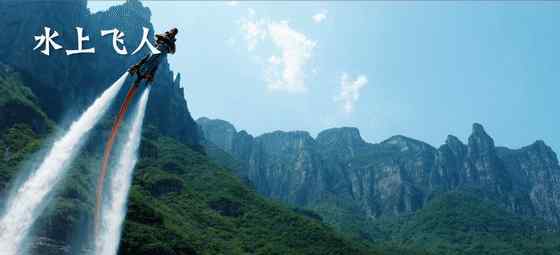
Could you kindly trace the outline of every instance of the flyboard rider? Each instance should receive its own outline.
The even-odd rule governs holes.
[[[155,47],[160,53],[150,53],[136,64],[131,67],[128,71],[131,75],[137,75],[137,79],[135,85],[139,84],[141,80],[146,80],[148,84],[153,82],[155,73],[156,73],[158,67],[168,53],[174,54],[176,49],[175,43],[176,39],[175,37],[178,32],[178,28],[172,28],[172,29],[162,34],[156,34],[155,36],[156,42],[155,40],[156,46]]]

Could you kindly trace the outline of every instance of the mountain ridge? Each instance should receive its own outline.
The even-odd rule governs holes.
[[[119,254],[159,254],[163,255],[210,254],[388,254],[373,247],[350,240],[315,218],[264,198],[245,185],[229,171],[213,163],[200,150],[197,126],[192,119],[180,84],[181,75],[174,76],[167,61],[163,61],[156,76],[147,110],[139,153],[139,160],[136,166]],[[86,0],[73,1],[0,1],[0,26],[9,36],[0,38],[0,52],[0,74],[0,92],[0,105],[0,119],[0,208],[4,206],[5,199],[9,192],[25,174],[29,162],[41,157],[42,150],[52,142],[53,130],[64,129],[67,121],[74,119],[103,91],[145,53],[131,56],[114,55],[110,40],[100,40],[97,34],[100,29],[117,28],[126,33],[126,47],[133,50],[141,36],[143,26],[150,28],[152,38],[154,30],[150,20],[150,11],[137,0],[131,0],[102,12],[89,13]],[[89,137],[75,159],[68,167],[67,175],[54,189],[29,236],[29,254],[53,255],[91,254],[95,189],[100,156],[119,102],[115,102],[114,107],[89,133]],[[68,56],[61,51],[52,51],[48,57],[34,50],[32,36],[41,34],[45,24],[58,31],[65,40],[57,40],[67,48],[76,46],[75,26],[83,26],[91,39],[86,45],[95,45],[97,54]]]
[[[467,144],[452,135],[448,135],[445,143],[437,148],[424,142],[401,135],[391,137],[379,143],[369,143],[363,140],[355,128],[335,128],[324,130],[307,142],[313,148],[298,151],[297,140],[289,139],[282,143],[277,141],[273,147],[290,148],[283,152],[293,156],[276,157],[267,148],[262,146],[263,138],[278,135],[289,137],[290,132],[273,132],[254,137],[247,134],[252,139],[253,149],[246,149],[242,152],[234,149],[220,148],[248,165],[247,175],[260,193],[299,206],[312,206],[324,196],[336,196],[355,201],[361,215],[372,218],[413,212],[423,207],[426,202],[439,193],[459,189],[481,189],[484,197],[494,201],[515,214],[530,217],[540,217],[556,226],[560,221],[560,186],[557,181],[560,175],[560,168],[556,154],[543,140],[537,140],[533,144],[517,149],[509,149],[505,147],[496,147],[493,139],[480,123],[474,123]],[[290,193],[267,186],[273,179],[289,187]],[[209,125],[217,124],[207,118],[198,123],[203,133]],[[292,176],[282,176],[277,173],[282,169],[290,169]],[[224,139],[234,141],[238,132],[230,132]],[[228,122],[231,131],[236,131],[234,126]]]
[[[175,138],[165,135],[155,126],[148,124],[144,127],[139,153],[139,161],[136,166],[129,198],[127,213],[118,254],[151,255],[244,254],[400,254],[351,240],[322,223],[320,217],[304,210],[290,208],[262,197],[246,185],[228,170],[211,162],[207,156]],[[94,200],[95,196],[95,185],[100,155],[95,148],[99,147],[97,137],[103,137],[100,130],[92,130],[91,137],[85,143],[84,148],[70,165],[66,177],[53,189],[52,196],[46,198],[45,209],[35,223],[26,243],[25,254],[55,255],[92,254]],[[11,116],[0,115],[0,209],[5,206],[6,197],[30,164],[42,155],[41,149],[50,144],[53,132],[62,127],[56,125],[42,109],[32,91],[13,69],[0,64],[0,91],[5,93],[0,94],[0,113],[6,112],[18,114],[17,118],[3,118]]]
[[[8,36],[0,38],[0,47],[7,50],[0,51],[0,60],[18,72],[36,97],[38,105],[42,108],[49,118],[59,124],[65,124],[79,115],[103,91],[134,64],[150,51],[145,47],[136,54],[120,55],[115,53],[110,38],[100,36],[98,31],[116,28],[125,34],[124,45],[129,51],[136,48],[142,37],[142,26],[150,29],[149,38],[153,38],[155,30],[150,21],[151,11],[138,0],[129,0],[106,10],[93,13],[87,8],[87,0],[77,1],[0,1],[0,27]],[[191,116],[184,94],[180,74],[172,71],[166,58],[159,67],[153,85],[159,87],[153,91],[146,111],[146,124],[155,126],[164,134],[175,138],[195,148],[199,147],[199,139],[196,124]],[[55,40],[68,50],[77,46],[76,27],[84,27],[84,33],[91,38],[84,47],[95,47],[95,54],[80,54],[68,56],[61,50],[51,50],[49,57],[33,49],[36,43],[31,39],[35,35],[42,35],[45,25],[61,34]],[[126,88],[120,93],[118,98],[123,98],[126,92]],[[112,121],[105,117],[106,122]]]

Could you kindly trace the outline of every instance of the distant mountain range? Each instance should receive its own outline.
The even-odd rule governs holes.
[[[229,171],[211,162],[201,151],[198,127],[190,115],[180,83],[180,75],[175,76],[165,60],[158,70],[148,105],[140,151],[140,159],[136,166],[119,253],[123,255],[264,254],[393,254],[350,240],[319,221],[312,213],[287,207],[266,199],[244,184]],[[133,63],[144,54],[124,57],[114,54],[110,40],[98,41],[99,30],[117,28],[125,32],[128,50],[135,47],[141,36],[142,26],[153,28],[150,22],[150,11],[138,1],[131,0],[102,12],[90,14],[85,0],[66,1],[0,1],[0,28],[7,35],[0,38],[0,210],[4,207],[7,196],[19,177],[23,177],[34,159],[40,158],[54,136],[79,114]],[[30,249],[24,254],[52,255],[68,255],[91,254],[95,197],[95,186],[102,150],[117,109],[112,109],[92,131],[76,159],[69,167],[68,174],[49,198],[44,212],[37,221],[29,238]],[[76,46],[75,30],[78,25],[83,26],[96,47],[96,55],[67,56],[59,51],[47,57],[33,50],[34,45],[33,36],[42,32],[45,25],[56,29],[65,39],[56,42]]]
[[[244,131],[237,131],[233,125],[225,121],[200,118],[197,122],[205,141],[208,153],[218,160],[223,159],[216,147],[238,160],[239,164],[232,167],[239,176],[247,179],[259,193],[295,206],[316,210],[326,221],[341,228],[356,219],[374,223],[381,219],[413,215],[430,204],[432,200],[452,194],[460,194],[490,203],[498,210],[527,219],[537,219],[540,223],[526,229],[552,230],[557,228],[560,221],[560,168],[556,153],[541,140],[520,149],[511,149],[496,146],[481,124],[473,124],[472,132],[466,145],[455,136],[449,135],[444,144],[437,148],[423,142],[400,135],[394,136],[380,143],[368,143],[362,139],[358,129],[349,127],[329,129],[321,132],[314,138],[304,131],[285,132],[277,131],[254,137]],[[366,238],[373,233],[367,231],[365,222],[359,229]]]
[[[353,204],[361,214],[369,218],[405,214],[416,211],[424,206],[428,200],[444,192],[466,189],[479,192],[480,196],[493,201],[515,214],[525,216],[536,216],[556,225],[560,222],[560,168],[555,152],[541,140],[517,150],[495,146],[493,139],[488,135],[480,124],[474,124],[467,144],[463,144],[457,137],[449,135],[445,144],[437,148],[423,142],[400,135],[394,136],[378,144],[368,143],[361,138],[358,129],[349,127],[328,129],[319,133],[315,139],[306,132],[299,131],[289,132],[278,131],[254,137],[243,131],[237,132],[234,126],[225,121],[200,118],[197,122],[207,140],[242,162],[247,168],[240,175],[248,178],[260,193],[298,206],[312,206],[327,198],[335,197]]]
[[[404,136],[396,136],[377,144],[364,142],[356,128],[340,128],[323,131],[315,139],[306,132],[275,132],[254,137],[224,121],[202,118],[195,123],[189,112],[178,75],[164,62],[158,71],[148,106],[144,131],[119,254],[149,255],[224,254],[442,254],[560,254],[560,237],[555,231],[559,224],[559,167],[556,155],[542,140],[518,150],[496,147],[481,125],[475,125],[467,145],[451,135],[440,149]],[[96,54],[70,57],[58,53],[47,57],[31,50],[35,45],[33,39],[47,24],[62,34],[74,34],[78,24],[91,31],[117,27],[126,33],[127,48],[134,48],[141,35],[141,26],[151,28],[150,11],[137,0],[130,0],[118,6],[94,14],[88,13],[86,0],[70,1],[0,1],[0,27],[6,36],[0,38],[0,185],[0,209],[4,204],[6,195],[30,158],[39,157],[49,138],[82,111],[130,65],[143,55],[123,57],[113,54],[110,40],[99,41],[92,31],[91,43],[96,45]],[[101,152],[114,116],[109,113],[91,133],[90,137],[36,225],[31,238],[31,254],[85,254],[91,236],[94,186]],[[77,45],[73,35],[63,42],[69,45]],[[267,197],[287,203],[273,202]]]

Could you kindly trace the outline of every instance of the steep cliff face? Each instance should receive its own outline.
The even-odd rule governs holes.
[[[303,210],[292,210],[266,200],[247,187],[228,171],[210,162],[206,156],[175,140],[161,135],[158,129],[148,128],[143,131],[140,153],[140,161],[135,169],[134,184],[131,188],[126,219],[118,254],[148,255],[209,254],[403,254],[397,251],[388,253],[353,242],[340,236],[320,222],[320,217]],[[95,192],[95,181],[97,176],[99,155],[86,150],[69,166],[68,175],[56,188],[56,193],[49,199],[44,211],[39,217],[29,238],[29,248],[24,254],[35,255],[71,255],[92,254],[93,219]],[[27,161],[34,158],[48,142],[44,137],[57,128],[36,103],[36,99],[31,91],[10,68],[0,64],[0,148],[0,207],[2,207],[15,179],[26,169]]]
[[[437,149],[423,142],[402,136],[394,136],[378,144],[367,143],[361,138],[358,130],[354,128],[340,128],[325,130],[314,139],[304,132],[275,132],[253,138],[244,132],[236,132],[232,124],[219,120],[204,119],[199,121],[206,138],[212,142],[218,137],[215,144],[242,162],[248,162],[249,179],[260,193],[300,206],[313,207],[319,204],[337,207],[341,203],[349,204],[354,214],[372,218],[402,215],[420,210],[433,198],[447,192],[458,190],[476,194],[481,198],[492,201],[501,207],[522,216],[536,216],[558,225],[560,208],[559,193],[560,169],[556,155],[544,142],[538,141],[531,145],[517,150],[498,147],[480,124],[475,124],[467,144],[463,144],[457,137],[449,135],[444,145]],[[240,137],[249,137],[242,150],[235,149]],[[215,133],[225,129],[229,131],[226,136]],[[228,143],[229,147],[219,145]]]
[[[560,169],[557,157],[550,147],[546,145],[543,141],[536,141],[535,143],[517,150],[511,150],[501,147],[498,153],[503,161],[513,181],[513,188],[516,193],[523,193],[522,199],[516,199],[511,202],[510,209],[525,214],[532,214],[544,217],[547,221],[559,224],[560,212]]]
[[[140,43],[143,26],[149,28],[152,37],[154,31],[150,21],[150,11],[137,0],[130,0],[119,6],[113,7],[106,11],[90,14],[86,0],[76,1],[0,1],[0,28],[6,36],[0,37],[0,59],[20,72],[37,98],[40,106],[50,118],[58,122],[75,117],[132,64],[147,53],[147,48],[134,55],[130,55]],[[147,125],[155,126],[166,135],[171,136],[191,145],[197,145],[199,141],[196,124],[190,115],[180,83],[180,74],[175,77],[166,60],[158,70],[147,112]],[[54,40],[65,48],[58,50],[51,49],[50,56],[43,55],[38,50],[32,51],[36,44],[32,37],[44,34],[44,27],[49,27],[60,34]],[[125,33],[124,41],[129,54],[124,56],[114,53],[111,36],[101,37],[100,31],[116,28]],[[80,54],[67,56],[64,50],[77,48],[77,35],[75,27],[83,27],[85,35],[89,35],[90,41],[84,43],[84,48],[95,47],[95,54]]]
[[[284,132],[278,131],[257,137],[254,141],[249,163],[249,172],[248,177],[252,181],[259,192],[267,196],[285,201],[298,205],[304,205],[311,199],[319,195],[322,188],[320,166],[321,162],[315,149],[315,143],[312,137],[306,132]]]
[[[430,183],[430,179],[434,164],[434,148],[427,144],[404,136],[394,136],[377,145],[371,145],[369,149],[362,154],[350,160],[352,167],[347,170],[353,178],[352,189],[358,187],[361,192],[354,195],[362,205],[362,209],[368,217],[375,218],[386,215],[398,215],[415,211],[422,207],[429,193],[427,187]]]
[[[229,123],[225,121],[217,120],[213,121],[207,118],[199,118],[197,121],[198,125],[202,127],[201,130],[203,133],[202,135],[219,147],[230,153],[236,151],[233,148],[235,137],[237,134],[235,127]]]

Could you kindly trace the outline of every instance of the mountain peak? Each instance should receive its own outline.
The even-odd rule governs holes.
[[[297,130],[293,131],[285,131],[277,130],[275,131],[263,134],[258,137],[269,138],[279,138],[294,139],[298,139],[313,140],[313,139],[309,133],[310,132]]]
[[[462,141],[460,141],[456,136],[450,135],[448,135],[444,146],[447,146],[453,153],[457,155],[463,155],[466,149],[465,143],[464,145]]]
[[[202,117],[198,119],[197,118],[196,122],[200,129],[203,135],[203,137],[216,145],[221,149],[227,152],[231,152],[234,145],[233,140],[237,132],[234,126],[230,123],[226,121],[219,119],[211,119],[204,117]]]
[[[456,145],[458,144],[463,145],[462,141],[460,141],[460,139],[453,135],[448,135],[446,139],[445,143],[451,146]]]
[[[469,138],[468,141],[469,153],[472,155],[477,155],[492,154],[495,150],[494,140],[486,133],[482,125],[478,123],[474,123],[473,126],[472,133]]]
[[[534,146],[541,148],[549,148],[549,146],[542,140],[537,140],[531,145]]]
[[[537,151],[544,154],[550,154],[548,155],[555,154],[555,153],[550,146],[549,146],[542,140],[538,140],[536,141],[527,147],[533,148]]]
[[[399,147],[401,151],[415,150],[415,151],[427,149],[432,150],[436,150],[432,146],[428,144],[418,140],[401,135],[395,135],[384,141],[380,143],[382,144],[386,144],[395,146]]]
[[[484,128],[481,124],[477,123],[473,123],[472,128],[472,134],[487,135],[487,134]]]
[[[304,152],[308,151],[312,149],[314,145],[314,140],[308,132],[304,131],[291,131],[287,132],[283,131],[273,131],[275,132],[266,133],[259,136],[255,138],[255,142],[261,146],[263,146],[258,149],[262,152],[268,153],[268,155],[275,155],[281,157],[284,155],[291,155],[287,152]]]
[[[353,127],[342,127],[338,128],[333,128],[322,131],[318,134],[316,140],[319,144],[326,145],[332,145],[341,143],[345,145],[351,145],[349,146],[358,145],[362,145],[366,143],[362,138],[358,129]]]
[[[538,140],[536,141],[530,145],[522,148],[521,150],[525,151],[534,155],[535,157],[543,159],[549,162],[553,165],[558,165],[558,161],[556,153],[553,151],[551,147],[546,144],[543,140]]]
[[[212,119],[205,117],[201,117],[196,120],[197,125],[206,126],[228,130],[232,130],[235,132],[237,132],[234,126],[234,125],[227,121],[219,119]]]

